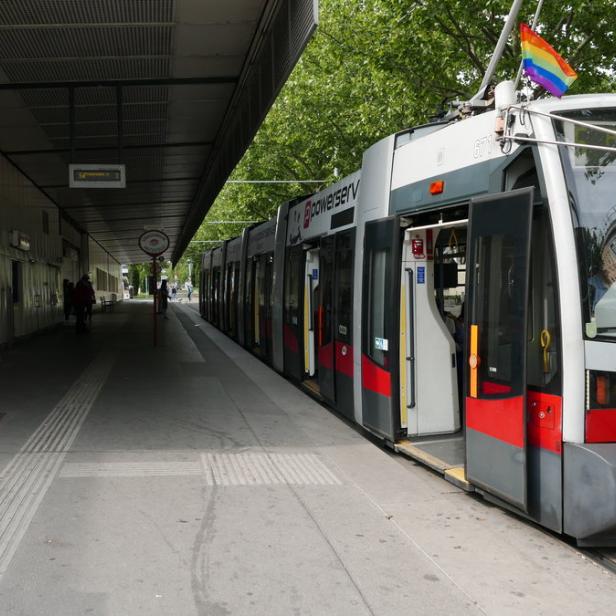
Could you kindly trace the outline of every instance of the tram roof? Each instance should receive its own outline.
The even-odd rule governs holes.
[[[131,263],[145,260],[136,240],[145,228],[161,227],[171,238],[169,256],[178,260],[237,162],[243,155],[314,30],[316,23],[317,0],[55,0],[21,0],[0,3],[0,150],[81,229],[87,232],[119,262]],[[84,164],[126,164],[126,189],[69,188],[69,162]]]

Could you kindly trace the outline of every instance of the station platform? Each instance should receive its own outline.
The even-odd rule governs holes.
[[[160,344],[152,347],[150,303],[133,301],[118,304],[113,312],[95,315],[92,331],[78,337],[70,325],[19,343],[0,354],[0,614],[7,615],[287,615],[560,614],[612,614],[616,600],[616,577],[564,541],[452,485],[430,469],[379,447],[206,323],[198,316],[195,305],[171,304],[167,320],[160,319]]]

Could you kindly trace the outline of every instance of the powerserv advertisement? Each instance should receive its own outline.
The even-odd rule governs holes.
[[[357,171],[322,191],[315,194],[290,208],[289,212],[287,236],[287,245],[296,245],[308,239],[353,226],[355,219],[355,210],[358,203],[361,171]]]

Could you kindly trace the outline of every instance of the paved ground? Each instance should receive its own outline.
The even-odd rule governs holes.
[[[97,315],[92,333],[77,338],[70,327],[21,343],[2,355],[0,369],[0,615],[273,615],[566,614],[613,614],[616,603],[616,578],[559,540],[457,489],[422,467],[380,449],[202,321],[192,307],[177,303],[161,326],[161,345],[152,349],[149,305],[136,302],[118,306],[113,314]]]

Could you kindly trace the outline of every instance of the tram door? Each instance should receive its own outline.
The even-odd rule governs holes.
[[[361,365],[362,401],[362,419],[365,426],[394,442],[400,436],[400,414],[398,410],[399,393],[397,388],[398,356],[398,336],[394,335],[399,309],[399,287],[397,282],[399,274],[400,226],[396,218],[391,217],[383,220],[366,223],[364,241],[362,323],[362,361]]]
[[[228,263],[225,276],[224,288],[223,317],[224,330],[226,334],[232,336],[231,307],[233,276],[233,263]]]
[[[303,297],[305,268],[304,251],[301,245],[289,248],[285,268],[284,284],[283,329],[284,361],[284,371],[286,375],[297,381],[301,381],[303,376],[303,368],[304,362],[302,345],[303,337]]]
[[[470,481],[525,511],[528,510],[526,416],[526,354],[531,226],[532,222],[533,188],[527,188],[471,200],[470,211],[467,301],[468,305],[468,374],[466,405],[466,474]]]
[[[218,327],[220,327],[221,293],[220,295],[221,285],[221,270],[219,266],[217,266],[212,269],[212,291],[211,295],[212,317],[212,322]]]
[[[254,257],[250,257],[246,264],[246,276],[244,300],[244,335],[245,347],[252,349],[254,342],[254,318],[253,314],[254,310],[254,305],[256,264]]]
[[[352,420],[354,416],[353,383],[354,370],[353,361],[353,333],[352,329],[353,303],[353,284],[355,229],[337,233],[335,242],[334,305],[334,320],[333,335],[334,341],[335,397],[336,409]]]
[[[255,323],[255,331],[258,331],[258,341],[261,356],[266,359],[271,363],[272,359],[272,292],[273,270],[273,254],[268,254],[259,256],[256,280],[257,289],[256,300],[258,317]]]
[[[263,264],[260,256],[254,257],[253,266],[253,277],[254,283],[252,299],[252,311],[253,345],[260,348],[262,339],[261,338],[262,331],[261,324],[262,316],[264,285]]]
[[[304,374],[305,378],[309,380],[314,378],[317,374],[316,345],[320,335],[319,302],[319,278],[320,274],[319,267],[319,248],[307,250],[305,254],[304,297]]]
[[[226,292],[226,300],[225,304],[226,310],[225,315],[227,332],[232,338],[237,339],[237,308],[239,272],[239,262],[233,262],[228,265]]]
[[[320,263],[319,284],[320,294],[317,315],[317,338],[318,352],[317,356],[318,362],[318,377],[320,394],[330,402],[335,403],[334,349],[333,323],[334,317],[334,269],[335,247],[335,236],[332,235],[321,239],[319,259]]]

